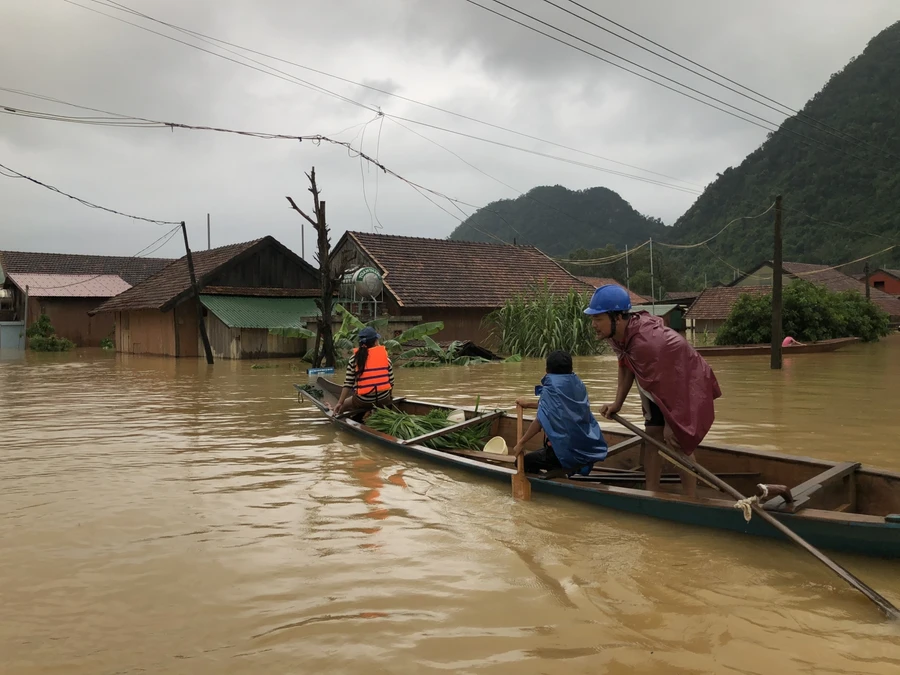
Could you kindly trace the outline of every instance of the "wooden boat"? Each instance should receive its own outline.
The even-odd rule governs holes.
[[[852,462],[837,462],[777,454],[723,445],[702,444],[693,455],[701,464],[748,496],[756,493],[757,484],[781,484],[791,489],[787,497],[778,496],[762,502],[766,509],[814,546],[880,557],[900,558],[900,473],[881,471]],[[733,500],[710,488],[698,487],[698,499],[682,497],[676,473],[664,474],[660,492],[643,490],[643,473],[639,470],[641,440],[628,432],[604,430],[609,449],[605,462],[596,464],[590,476],[556,477],[526,474],[534,492],[552,494],[623,511],[683,523],[763,536],[784,537],[758,516],[747,522]],[[313,394],[295,385],[300,395],[311,402],[338,427],[388,448],[446,465],[458,467],[485,476],[507,480],[516,475],[515,457],[469,450],[436,450],[423,445],[424,439],[400,440],[330,411],[340,393],[340,385],[319,377]],[[511,449],[516,443],[516,417],[503,412],[477,413],[473,408],[395,398],[394,407],[410,414],[423,415],[435,408],[464,410],[468,421],[476,417],[492,421],[491,436],[502,435]],[[527,450],[540,448],[540,435],[526,445]]]
[[[705,357],[716,356],[737,356],[768,355],[771,351],[771,344],[750,344],[746,345],[731,345],[695,347],[696,351]],[[783,356],[789,356],[800,354],[832,352],[859,341],[859,337],[847,337],[808,343],[783,347]]]

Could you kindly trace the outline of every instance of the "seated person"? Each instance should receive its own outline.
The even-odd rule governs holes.
[[[364,412],[376,407],[386,407],[391,404],[394,380],[392,364],[385,347],[378,344],[380,337],[374,328],[366,327],[359,331],[358,340],[360,345],[353,353],[346,368],[344,384],[337,404],[334,409],[334,415],[351,410]]]
[[[588,475],[592,469],[594,462],[604,461],[607,453],[607,445],[599,426],[591,411],[585,385],[573,371],[571,355],[564,351],[555,351],[546,356],[546,374],[543,381],[538,402],[524,398],[517,400],[517,404],[525,408],[537,408],[537,416],[514,448],[512,454],[517,455],[524,451],[524,444],[542,430],[545,434],[544,448],[524,454],[525,472],[538,473],[541,469],[558,473]]]

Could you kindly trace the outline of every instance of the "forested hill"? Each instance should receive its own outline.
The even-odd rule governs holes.
[[[496,201],[480,209],[458,226],[449,237],[455,240],[494,242],[498,238],[506,242],[533,245],[550,255],[563,256],[579,248],[594,249],[611,244],[619,249],[645,241],[650,237],[660,238],[666,229],[661,220],[640,214],[615,192],[605,188],[597,187],[576,191],[557,185],[536,187],[517,199]]]
[[[829,79],[822,90],[737,167],[725,169],[670,231],[671,240],[691,244],[713,235],[733,218],[761,213],[780,192],[784,201],[784,259],[792,261],[830,263],[846,261],[878,251],[900,240],[900,105],[900,21],[873,37],[862,54]],[[737,223],[709,244],[714,253],[742,269],[772,256],[772,213],[762,219]],[[691,255],[692,276],[702,278],[703,271],[724,270],[711,256]],[[900,249],[872,261],[876,264],[898,263]]]

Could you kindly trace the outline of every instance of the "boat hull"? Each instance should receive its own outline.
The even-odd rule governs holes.
[[[782,534],[758,516],[747,522],[732,500],[716,498],[689,499],[676,493],[655,492],[566,478],[548,479],[528,474],[533,492],[557,496],[601,507],[678,523],[758,536],[787,540]],[[900,558],[900,516],[878,517],[808,508],[796,513],[770,512],[779,520],[815,547],[882,558]],[[351,420],[335,417],[324,402],[301,392],[309,400],[339,429],[401,454],[416,457],[449,468],[456,468],[508,483],[515,470],[508,464],[502,465],[403,442]],[[779,472],[781,476],[793,475],[793,485],[833,463],[722,446],[700,446],[702,462],[711,468],[720,463],[719,471],[732,470],[727,465],[752,463],[762,461],[786,465]],[[889,512],[900,511],[897,487],[900,483],[900,475],[861,469],[856,478],[874,483],[873,490],[890,493]],[[440,405],[407,400],[404,405],[417,415]],[[515,419],[506,416],[497,420],[497,433],[508,435]],[[634,438],[610,431],[609,438]],[[833,488],[840,492],[844,489],[838,485]],[[616,465],[607,458],[605,464]],[[761,466],[763,473],[771,470]],[[800,472],[789,475],[785,471]],[[747,478],[752,484],[757,479]]]
[[[743,356],[766,355],[771,353],[771,344],[754,344],[752,345],[716,346],[696,347],[696,351],[705,357],[716,356]],[[859,341],[859,338],[853,337],[849,338],[841,338],[810,343],[798,346],[796,345],[783,348],[782,352],[784,356],[803,354],[832,352]]]

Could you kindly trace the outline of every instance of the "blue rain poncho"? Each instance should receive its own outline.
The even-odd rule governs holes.
[[[591,412],[586,387],[576,374],[548,374],[543,378],[537,415],[544,432],[552,445],[553,450],[563,468],[571,472],[589,473],[594,463],[606,459],[607,445],[598,423]]]

